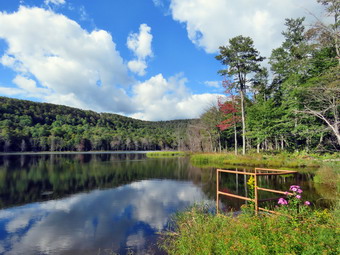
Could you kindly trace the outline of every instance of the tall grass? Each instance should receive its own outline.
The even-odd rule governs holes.
[[[236,217],[231,214],[227,215],[220,214],[216,215],[211,213],[203,207],[196,206],[175,216],[170,229],[162,233],[159,244],[162,249],[169,254],[222,254],[256,254],[260,255],[283,254],[340,254],[340,199],[336,199],[335,206],[332,210],[314,210],[303,205],[296,205],[298,209],[281,208],[283,214],[266,214],[254,215],[251,208],[244,208],[243,212]],[[323,163],[324,158],[320,158],[296,154],[264,155],[260,154],[240,155],[236,156],[232,154],[195,154],[190,156],[193,164],[203,166],[223,167],[223,165],[242,165],[258,167],[283,167],[287,168],[302,167],[317,167],[321,165],[315,176],[315,181],[321,183],[330,183],[330,178],[333,187],[339,187],[339,173],[336,169],[340,162]],[[295,201],[300,201],[298,197],[296,194]],[[294,204],[292,201],[288,206]]]
[[[315,183],[326,184],[334,188],[338,185],[339,186],[340,184],[340,164],[338,165],[339,167],[337,168],[336,163],[327,163],[320,167],[316,173],[313,180]],[[337,188],[339,188],[339,192],[340,191],[340,187]]]
[[[199,207],[195,207],[186,212],[178,214],[175,218],[175,226],[173,226],[173,230],[163,233],[159,246],[169,254],[198,254],[264,254],[340,254],[339,224],[335,212],[323,211],[315,211],[310,213],[310,215],[298,220],[298,221],[282,215],[269,215],[255,216],[248,213],[244,213],[236,217],[221,215],[215,215],[207,213]],[[336,213],[339,214],[338,208]]]
[[[207,153],[201,154],[195,154],[191,155],[191,161],[194,165],[201,166],[212,166],[233,165],[239,165],[257,167],[286,167],[290,168],[305,167],[311,167],[315,168],[320,166],[321,162],[308,157],[295,156],[292,154],[285,154],[273,155],[259,154],[237,155],[230,153],[225,154]]]

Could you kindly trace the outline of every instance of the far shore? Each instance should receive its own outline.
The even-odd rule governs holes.
[[[45,151],[41,152],[2,152],[1,151],[0,156],[13,155],[43,155],[62,154],[117,154],[121,153],[132,154],[145,154],[152,151]]]

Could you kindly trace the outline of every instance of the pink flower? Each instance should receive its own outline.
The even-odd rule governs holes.
[[[300,186],[296,185],[291,185],[290,188],[291,191],[297,191],[299,188],[300,190]]]
[[[284,194],[285,195],[287,196],[288,194],[287,190]]]
[[[302,194],[301,193],[303,192],[302,189],[298,189],[297,192],[298,193]]]
[[[309,201],[305,201],[304,204],[305,205],[309,206],[311,203]]]
[[[280,198],[279,197],[278,204],[284,205],[288,204],[287,200],[283,199],[285,198]]]
[[[297,200],[298,199],[301,199],[301,195],[296,195]]]

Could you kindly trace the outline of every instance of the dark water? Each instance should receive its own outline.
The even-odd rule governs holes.
[[[131,254],[161,254],[157,247],[157,233],[165,229],[172,214],[185,209],[192,204],[203,202],[214,205],[216,186],[215,169],[194,167],[189,162],[187,158],[149,159],[142,153],[104,153],[99,154],[13,155],[0,157],[0,254]],[[313,185],[311,173],[307,172],[299,175],[270,178],[260,178],[262,187],[277,188],[285,191],[291,184],[300,184],[305,191],[305,198],[316,204],[322,204],[323,194]],[[230,191],[243,195],[247,194],[245,179],[228,174],[222,178],[221,187]],[[235,199],[230,200],[222,199],[224,208],[238,209],[242,202]]]

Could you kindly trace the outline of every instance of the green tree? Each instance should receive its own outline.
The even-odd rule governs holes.
[[[235,84],[235,89],[237,89],[240,95],[241,101],[242,130],[242,140],[243,146],[242,153],[245,154],[246,150],[246,132],[245,109],[245,101],[246,91],[247,87],[252,80],[251,76],[261,71],[259,63],[264,60],[264,57],[261,57],[259,51],[256,50],[253,44],[253,41],[250,37],[238,36],[229,40],[229,45],[219,47],[220,55],[215,56],[217,60],[222,61],[220,62],[228,68],[219,71],[220,74],[231,78],[235,81],[231,84]]]
[[[340,118],[339,114],[340,110],[340,66],[332,68],[322,76],[315,79],[311,81],[312,85],[303,91],[303,110],[298,111],[307,114],[312,115],[322,120],[332,132],[336,138],[338,146],[340,146]]]
[[[200,120],[200,124],[199,124],[206,134],[208,134],[210,146],[210,151],[217,151],[221,152],[222,148],[221,141],[221,130],[217,127],[220,123],[222,120],[222,115],[218,108],[215,106],[211,106],[205,113],[201,115]]]
[[[326,24],[314,15],[313,15],[317,20],[315,26],[309,31],[318,38],[319,42],[325,46],[329,46],[334,47],[336,53],[336,57],[340,66],[340,0],[318,0],[316,1],[326,7],[327,16],[331,16],[334,18],[334,22],[331,24]]]

